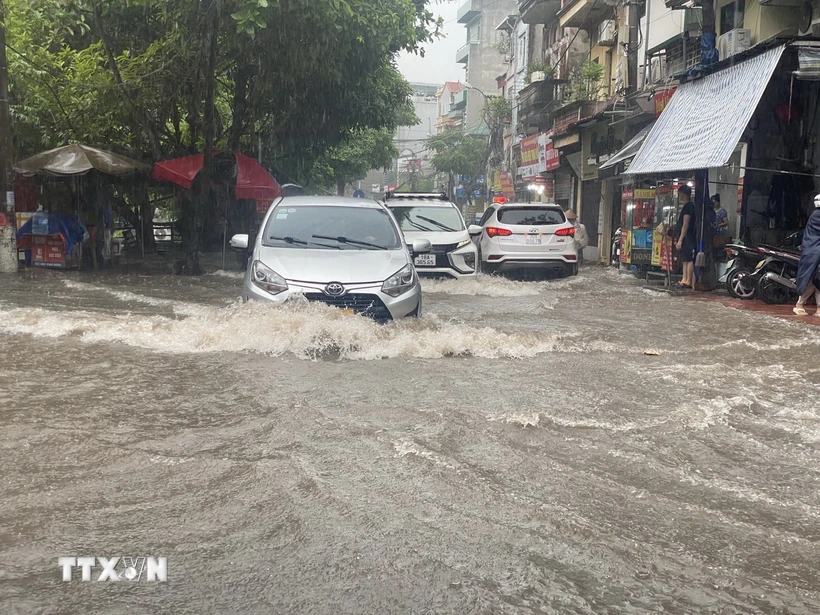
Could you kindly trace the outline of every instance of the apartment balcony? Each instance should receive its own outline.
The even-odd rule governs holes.
[[[458,92],[454,94],[453,100],[450,109],[450,114],[454,111],[462,111],[466,108],[467,98],[467,89],[463,89]]]
[[[539,131],[545,131],[551,128],[551,114],[549,110],[554,99],[554,93],[555,83],[550,79],[531,83],[518,92],[518,120],[524,127],[537,126]]]
[[[558,135],[570,132],[576,124],[587,118],[592,117],[605,108],[607,102],[599,101],[573,101],[565,105],[554,111],[554,124],[553,129],[555,134]]]
[[[457,12],[457,19],[458,23],[467,24],[481,14],[481,9],[483,0],[466,0],[459,8]]]
[[[478,43],[476,42],[469,42],[460,48],[459,48],[456,54],[456,63],[461,64],[467,64],[469,61],[470,53],[477,53]]]
[[[448,120],[459,120],[463,119],[464,113],[464,109],[451,109],[447,116]]]
[[[612,15],[612,7],[604,2],[599,2],[595,0],[561,0],[561,7],[558,13],[560,28],[570,27],[580,28],[592,33],[597,33],[599,23],[605,19]]]
[[[521,19],[524,23],[531,24],[540,24],[549,25],[557,18],[557,14],[561,7],[561,0],[519,0],[518,5]]]

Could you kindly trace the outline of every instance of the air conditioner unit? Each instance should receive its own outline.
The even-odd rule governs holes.
[[[616,25],[614,20],[604,20],[599,24],[598,33],[598,39],[597,43],[600,45],[610,46],[615,44],[616,40]]]
[[[718,38],[718,48],[720,59],[725,59],[748,49],[752,46],[751,37],[751,31],[748,29],[735,29],[725,33]]]
[[[800,9],[799,26],[798,26],[800,36],[820,36],[820,2],[805,2]]]
[[[651,83],[657,83],[667,78],[667,62],[665,57],[659,56],[651,57],[649,81]]]

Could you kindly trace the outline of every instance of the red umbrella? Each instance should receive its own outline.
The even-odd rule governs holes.
[[[256,160],[237,152],[233,152],[236,162],[235,195],[237,199],[272,200],[281,196],[281,188],[269,173]],[[204,163],[204,154],[198,154],[155,163],[152,173],[152,179],[172,182],[186,189],[191,189],[195,178],[202,168]]]

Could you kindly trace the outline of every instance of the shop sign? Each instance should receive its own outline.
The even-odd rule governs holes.
[[[501,192],[506,195],[515,194],[515,189],[514,184],[510,172],[503,172],[500,174]]]
[[[651,250],[633,248],[631,252],[631,258],[630,263],[636,265],[647,265],[651,264]]]
[[[657,227],[653,232],[651,265],[656,266],[660,266],[662,261],[663,233]]]
[[[545,135],[547,139],[544,150],[545,159],[544,168],[545,171],[554,171],[560,167],[560,155],[559,150],[555,148],[551,138],[551,132],[550,134]]]
[[[621,230],[620,257],[620,261],[623,263],[630,263],[631,253],[631,231],[625,230]]]
[[[538,141],[539,135],[534,135],[521,140],[521,165],[517,171],[524,181],[532,179],[538,175]]]
[[[672,194],[673,190],[673,186],[670,184],[664,184],[658,186],[656,190],[658,196],[664,196]]]
[[[623,190],[622,191],[622,200],[633,200],[634,196],[634,191],[631,189],[625,189]]]
[[[649,200],[654,199],[656,195],[656,191],[653,189],[634,189],[634,199],[640,199]]]
[[[655,113],[656,117],[659,117],[663,111],[668,105],[675,91],[675,88],[670,88],[656,93],[654,97],[655,107]]]

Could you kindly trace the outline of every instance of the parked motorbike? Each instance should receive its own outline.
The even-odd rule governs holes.
[[[757,284],[757,296],[768,304],[776,304],[785,303],[796,296],[796,279],[800,253],[782,249],[777,249],[764,246],[760,250],[766,257],[767,265],[760,267]]]
[[[753,272],[758,263],[764,258],[762,253],[758,249],[738,244],[729,244],[724,248],[729,258],[726,271],[717,282],[725,284],[730,296],[741,299],[753,299],[756,292],[756,284],[747,278]]]
[[[758,285],[761,277],[770,271],[776,271],[782,268],[782,264],[777,257],[771,254],[771,250],[782,250],[786,253],[799,253],[799,249],[802,239],[802,231],[791,234],[785,238],[777,248],[762,245],[757,248],[752,248],[738,244],[728,244],[725,249],[729,258],[726,271],[718,282],[725,284],[729,294],[733,297],[746,300],[754,299],[758,294]]]
[[[619,227],[615,232],[612,239],[611,243],[610,258],[610,266],[620,267],[620,250],[621,234],[621,230]]]

